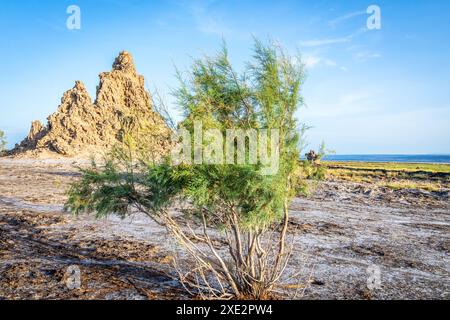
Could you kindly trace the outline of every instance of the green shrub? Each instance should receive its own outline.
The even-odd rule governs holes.
[[[185,79],[179,71],[180,87],[175,92],[178,104],[186,116],[181,125],[193,134],[195,121],[200,121],[205,128],[214,128],[225,134],[227,129],[278,129],[280,135],[279,146],[279,170],[273,175],[262,174],[262,164],[246,162],[240,165],[220,164],[187,164],[173,165],[169,156],[156,163],[133,158],[134,138],[130,135],[123,145],[115,148],[104,165],[93,164],[91,168],[82,170],[82,178],[71,187],[66,208],[75,213],[94,212],[100,217],[115,213],[123,217],[130,213],[130,208],[137,208],[166,228],[191,257],[190,264],[185,269],[178,259],[175,264],[181,280],[187,290],[204,298],[268,298],[281,278],[289,259],[290,252],[286,245],[289,214],[288,207],[291,198],[295,195],[298,184],[296,173],[299,169],[299,134],[294,114],[302,103],[300,89],[303,83],[303,66],[276,46],[265,45],[256,40],[253,59],[243,74],[238,74],[231,65],[225,48],[215,56],[195,60]],[[183,224],[171,208],[180,198],[193,207],[183,216]],[[212,241],[211,233],[214,228],[219,232]],[[225,244],[226,250],[221,250],[220,243]]]

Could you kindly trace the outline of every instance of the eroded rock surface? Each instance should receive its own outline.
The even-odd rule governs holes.
[[[28,137],[13,149],[11,153],[17,155],[25,154],[30,155],[37,155],[50,152],[56,154],[67,156],[82,156],[94,151],[106,150],[122,139],[125,122],[129,128],[131,123],[133,127],[151,127],[153,133],[152,138],[158,147],[157,152],[162,153],[167,149],[170,132],[161,117],[153,109],[150,95],[145,89],[143,76],[137,74],[132,56],[127,52],[121,52],[114,62],[112,72],[104,72],[99,75],[100,82],[97,88],[96,99],[94,104],[82,81],[76,81],[75,86],[71,89],[64,93],[57,111],[48,118],[48,123],[45,128],[38,120],[33,122]]]

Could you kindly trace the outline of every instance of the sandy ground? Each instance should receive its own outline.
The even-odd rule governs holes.
[[[62,211],[67,185],[78,175],[74,165],[80,164],[73,160],[47,160],[7,159],[0,159],[0,299],[178,299],[189,298],[176,280],[170,264],[175,245],[167,240],[165,230],[138,213],[124,221],[114,217],[97,220],[90,216],[74,217]],[[369,185],[328,181],[321,183],[310,197],[295,198],[291,207],[291,234],[294,238],[294,252],[288,272],[303,270],[300,282],[306,285],[302,291],[303,299],[450,299],[450,204],[447,192],[436,193],[408,190],[394,191]],[[81,287],[73,289],[70,284],[72,265],[77,267],[81,276]],[[373,289],[367,287],[368,280],[376,279],[378,270],[380,276]]]

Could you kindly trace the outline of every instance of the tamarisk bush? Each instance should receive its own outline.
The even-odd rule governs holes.
[[[146,133],[127,130],[123,144],[115,147],[101,166],[94,162],[90,168],[82,170],[82,178],[71,186],[66,208],[76,214],[84,212],[95,212],[98,218],[114,213],[124,217],[137,209],[147,215],[166,229],[188,256],[188,260],[176,259],[175,266],[181,282],[188,291],[203,298],[216,298],[261,299],[270,298],[276,290],[288,263],[291,251],[287,242],[289,221],[288,207],[290,200],[297,192],[299,163],[299,133],[294,114],[303,102],[300,93],[304,77],[303,67],[298,56],[293,58],[276,45],[266,45],[256,40],[253,59],[249,62],[242,73],[238,73],[231,65],[225,45],[217,55],[195,60],[187,73],[177,72],[181,84],[174,94],[185,118],[178,126],[194,132],[194,123],[200,121],[205,129],[217,129],[223,134],[230,129],[278,129],[279,141],[275,147],[269,146],[270,152],[279,151],[279,167],[277,172],[271,175],[261,174],[262,163],[249,163],[247,153],[245,164],[225,164],[183,163],[175,165],[169,154],[157,160],[152,156],[142,156],[142,152],[152,154],[151,146],[147,148],[141,137]],[[189,204],[183,215],[176,207],[180,203]],[[141,152],[134,152],[137,147]]]

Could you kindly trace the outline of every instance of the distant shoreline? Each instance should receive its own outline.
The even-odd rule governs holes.
[[[325,161],[336,162],[364,162],[387,163],[391,162],[400,163],[412,163],[443,164],[450,164],[450,155],[406,155],[384,154],[368,154],[364,155],[327,155],[321,160]]]

